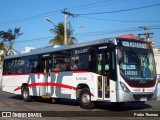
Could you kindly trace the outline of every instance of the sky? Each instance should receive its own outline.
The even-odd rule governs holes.
[[[154,41],[155,47],[160,47],[160,13],[159,15],[160,9],[160,0],[22,0],[0,0],[0,31],[7,31],[8,29],[12,29],[20,27],[23,34],[19,38],[15,40],[14,46],[13,46],[15,50],[20,51],[24,51],[25,47],[31,47],[38,48],[48,46],[50,46],[49,41],[55,35],[49,31],[54,28],[53,24],[52,24],[44,19],[49,17],[51,21],[56,25],[61,22],[64,22],[64,14],[60,13],[66,8],[71,13],[77,15],[74,17],[67,17],[71,24],[74,31],[73,36],[77,38],[78,43],[111,37],[115,37],[122,34],[132,34],[136,35],[145,32],[138,27],[145,26],[148,28],[148,32],[154,33],[152,37]]]

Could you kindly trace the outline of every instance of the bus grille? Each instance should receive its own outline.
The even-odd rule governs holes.
[[[135,100],[139,100],[144,97],[148,99],[146,100],[150,100],[152,98],[153,94],[144,94],[146,95],[142,94],[133,94],[133,96]]]

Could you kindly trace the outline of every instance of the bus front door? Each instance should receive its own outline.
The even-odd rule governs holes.
[[[103,50],[97,52],[97,70],[98,76],[97,81],[98,85],[97,83],[98,93],[98,99],[101,100],[110,100],[110,89],[109,85],[110,71],[110,66],[109,61],[110,63],[109,59],[110,55],[109,51],[105,50],[101,51]]]

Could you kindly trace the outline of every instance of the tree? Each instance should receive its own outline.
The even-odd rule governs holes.
[[[3,42],[0,42],[0,52],[1,50],[0,55],[0,61],[3,61],[4,57],[3,50],[4,52],[4,46]]]
[[[14,30],[10,29],[7,30],[9,31],[0,31],[0,39],[3,47],[2,47],[4,50],[4,54],[5,56],[10,55],[9,51],[12,49],[15,39],[16,39],[21,35],[24,33],[20,33],[20,28],[15,28]]]
[[[64,45],[64,23],[62,22],[60,23],[56,26],[55,27],[54,29],[50,29],[50,30],[54,35],[55,33],[55,37],[49,41],[49,43],[55,45],[55,44]],[[71,35],[73,35],[73,30],[70,23],[69,24],[67,28],[67,45],[75,44],[77,41],[77,39]]]

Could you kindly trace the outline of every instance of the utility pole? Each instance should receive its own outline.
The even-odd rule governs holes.
[[[144,41],[148,41],[148,37],[149,39],[151,34],[152,35],[155,33],[149,33],[147,32],[148,28],[144,26],[142,26],[138,28],[145,30],[144,31],[144,33],[140,34],[138,34],[139,38],[142,34],[144,37]]]
[[[67,45],[67,17],[70,16],[74,17],[74,14],[73,14],[68,11],[66,10],[68,9],[64,9],[64,10],[60,12],[64,14],[64,45]]]

